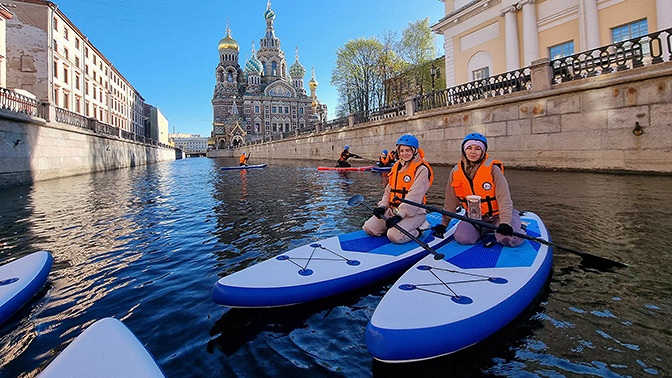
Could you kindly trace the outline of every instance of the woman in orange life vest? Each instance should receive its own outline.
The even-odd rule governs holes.
[[[383,150],[382,150],[378,160],[377,165],[380,167],[387,167],[391,165],[391,160],[387,150],[385,149]]]
[[[514,231],[520,233],[526,233],[521,227],[521,221],[518,213],[515,209],[510,194],[508,183],[503,174],[503,165],[500,161],[489,158],[487,154],[487,139],[481,133],[470,133],[462,141],[462,155],[460,161],[451,171],[445,192],[444,209],[448,211],[454,211],[459,204],[466,209],[467,205],[466,195],[476,195],[481,197],[481,207],[482,221],[498,226],[495,235],[497,242],[503,245],[513,247],[520,245],[525,240],[512,235]],[[455,240],[461,244],[474,244],[489,230],[465,221],[460,221],[454,234]],[[434,236],[443,237],[451,217],[444,216],[441,224],[434,227]]]
[[[421,156],[418,139],[414,136],[406,134],[400,137],[396,142],[396,146],[400,160],[393,166],[389,174],[389,181],[386,186],[384,194],[377,207],[373,210],[374,215],[364,223],[362,229],[369,235],[378,236],[386,234],[390,241],[394,243],[405,243],[412,240],[393,226],[398,225],[414,236],[419,236],[421,229],[425,229],[430,225],[426,220],[426,213],[424,209],[393,200],[396,196],[420,203],[424,203],[426,193],[433,181],[434,176],[432,168]],[[382,219],[383,214],[388,221]]]
[[[243,152],[240,157],[239,160],[239,166],[243,166],[246,165],[249,159],[249,155],[248,155],[244,152]]]

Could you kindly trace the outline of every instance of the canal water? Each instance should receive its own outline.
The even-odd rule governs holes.
[[[510,325],[482,343],[453,355],[419,363],[390,365],[374,361],[365,347],[364,332],[368,319],[395,277],[353,292],[304,305],[264,310],[230,309],[213,303],[210,292],[217,279],[297,246],[358,228],[369,216],[365,207],[347,207],[349,197],[361,193],[372,205],[381,197],[385,179],[378,173],[318,171],[315,166],[334,162],[270,161],[267,169],[244,171],[220,171],[221,166],[237,164],[234,160],[196,158],[35,183],[31,186],[3,190],[0,199],[0,262],[4,262],[38,250],[50,250],[55,260],[47,285],[30,303],[0,328],[0,377],[34,377],[85,328],[104,316],[120,319],[146,346],[168,377],[338,377],[395,376],[624,377],[672,377],[672,260],[671,256],[672,218],[672,177],[506,170],[516,208],[537,212],[546,223],[556,244],[628,264],[627,268],[607,270],[585,264],[578,255],[556,249],[552,278],[537,302]],[[441,206],[449,167],[435,167],[437,178],[428,196],[428,204]]]

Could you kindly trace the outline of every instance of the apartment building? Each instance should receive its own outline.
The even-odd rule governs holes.
[[[127,132],[145,136],[146,117],[143,113],[144,99],[103,54],[88,39],[59,9],[56,3],[42,0],[13,0],[4,3],[14,16],[6,21],[6,64],[7,76],[6,87],[10,89],[21,89],[31,92],[41,101],[84,116],[94,118],[103,123],[111,125]]]

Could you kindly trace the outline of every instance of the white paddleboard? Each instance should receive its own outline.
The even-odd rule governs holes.
[[[91,325],[68,345],[37,377],[44,378],[118,378],[141,377],[145,378],[158,377],[165,378],[164,374],[151,355],[129,329],[118,320],[111,318],[104,318]]]
[[[303,303],[350,291],[384,279],[403,271],[429,253],[414,241],[401,244],[392,244],[386,236],[373,237],[360,230],[301,246],[224,277],[217,281],[213,289],[213,300],[217,303],[231,307],[275,307]],[[431,229],[424,231],[418,238],[432,247],[437,247],[450,241],[457,221],[454,221],[445,233],[446,239],[433,238]],[[429,213],[426,218],[432,227],[441,221],[441,214]]]
[[[478,343],[505,326],[525,310],[540,293],[550,274],[552,265],[552,248],[534,241],[526,240],[516,248],[505,247],[497,243],[487,247],[483,242],[494,241],[494,235],[488,235],[476,245],[461,245],[454,240],[436,250],[446,256],[440,261],[424,258],[402,275],[384,296],[374,312],[366,330],[367,347],[374,358],[387,362],[409,362],[432,358],[452,353]],[[522,222],[527,225],[526,233],[530,236],[550,241],[548,231],[540,218],[534,213],[526,212],[521,217]]]
[[[46,251],[38,251],[0,266],[0,324],[4,323],[8,319],[34,297],[34,296],[45,284],[53,263],[53,259],[50,253]]]

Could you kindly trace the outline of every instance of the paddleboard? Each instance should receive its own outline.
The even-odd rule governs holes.
[[[402,272],[429,253],[413,241],[402,244],[392,244],[386,236],[375,237],[367,235],[362,229],[301,246],[219,279],[213,287],[212,299],[217,303],[231,307],[253,308],[258,307],[276,307],[303,303],[353,290]],[[445,239],[433,237],[431,229],[424,231],[418,238],[433,248],[450,242],[457,221],[450,225]],[[426,220],[433,226],[441,221],[441,214],[429,213]]]
[[[462,245],[453,240],[435,250],[446,255],[441,261],[424,258],[402,275],[384,296],[375,310],[367,327],[365,338],[368,349],[374,358],[386,362],[408,362],[428,359],[452,353],[468,347],[483,340],[509,323],[528,307],[541,291],[548,279],[552,265],[552,248],[527,239],[517,248],[505,247],[497,243],[489,247],[487,243],[496,240],[491,233],[475,245]],[[548,231],[540,218],[535,213],[525,212],[521,217],[528,235],[550,241]]]
[[[374,166],[370,166],[348,167],[336,167],[318,166],[318,170],[323,171],[328,171],[326,170],[333,171],[370,171],[373,167]]]
[[[222,167],[219,169],[224,170],[232,170],[251,169],[257,169],[264,168],[269,165],[266,163],[262,164],[253,165],[235,166],[228,166]]]
[[[129,329],[121,322],[113,318],[105,318],[95,322],[71,342],[37,377],[44,378],[57,378],[66,377],[70,378],[87,377],[105,378],[110,377],[124,378],[129,377],[166,377],[152,356]]]
[[[375,172],[388,172],[390,171],[392,167],[391,166],[387,167],[382,167],[374,166],[371,170]]]
[[[38,251],[15,260],[0,266],[0,325],[7,320],[30,300],[43,287],[46,282],[53,263],[53,259],[50,253],[46,251]]]

